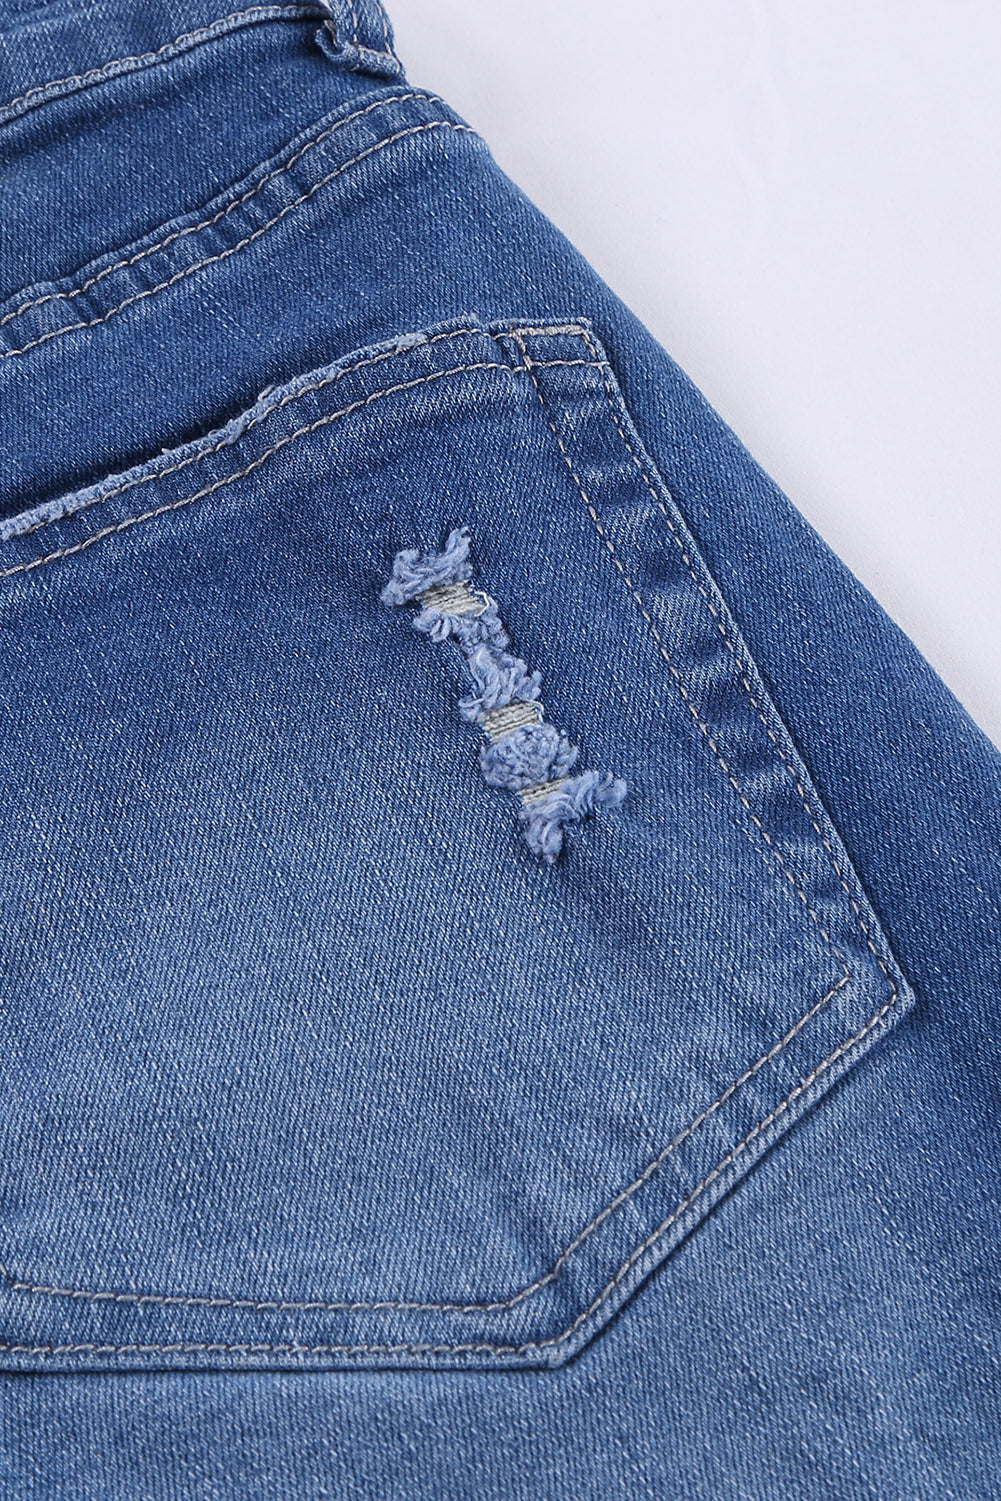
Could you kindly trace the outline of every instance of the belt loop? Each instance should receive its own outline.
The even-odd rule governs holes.
[[[403,68],[393,49],[393,35],[387,14],[379,0],[318,0],[319,5],[328,15],[318,39],[325,52],[336,62],[354,71],[386,78],[397,78],[403,74]]]

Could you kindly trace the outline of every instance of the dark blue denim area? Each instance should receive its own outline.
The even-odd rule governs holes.
[[[6,465],[0,503],[0,689],[7,748],[1,848],[4,1085],[0,1103],[0,1472],[14,1497],[124,1497],[991,1497],[997,1490],[997,755],[882,613],[790,508],[675,366],[493,164],[480,140],[434,95],[404,80],[377,6],[265,6],[224,16],[194,5],[5,8],[1,54],[13,100],[0,131],[6,220],[0,335]]]

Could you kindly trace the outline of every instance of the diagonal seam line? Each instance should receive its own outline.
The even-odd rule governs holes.
[[[234,436],[221,439],[216,443],[190,454],[171,466],[127,479],[122,483],[104,491],[70,510],[48,517],[9,535],[4,541],[28,536],[136,487],[165,478],[230,446],[235,446],[250,430],[287,405],[322,389],[359,370],[411,352],[409,346],[405,349],[393,348],[338,369],[332,374],[288,393],[258,416],[253,418]],[[428,338],[412,348],[426,348],[441,341],[467,336],[482,336],[499,343],[500,337],[479,326],[445,331]],[[565,324],[557,327],[547,326],[526,328],[520,332],[536,335],[565,334],[587,335],[582,325]],[[545,369],[555,365],[586,366],[593,362],[586,360],[546,361]],[[607,362],[597,361],[603,368]]]
[[[0,578],[33,570],[57,560],[83,551],[106,537],[193,503],[230,485],[252,473],[279,451],[294,441],[362,408],[383,397],[453,375],[475,370],[498,369],[511,372],[518,368],[498,362],[478,362],[436,372],[374,392],[333,413],[328,414],[283,436],[260,454],[241,470],[223,477],[193,493],[103,528],[77,543],[57,550],[42,557],[18,564],[0,571]]]
[[[233,1307],[255,1311],[310,1311],[353,1312],[395,1310],[399,1311],[468,1313],[495,1312],[512,1309],[555,1280],[574,1253],[614,1211],[629,1200],[688,1138],[790,1043],[847,982],[844,976],[802,1015],[790,1030],[678,1133],[657,1156],[650,1160],[639,1175],[596,1214],[560,1254],[548,1272],[506,1300],[480,1303],[403,1301],[386,1299],[358,1301],[305,1300],[301,1301],[262,1300],[206,1295],[201,1296],[119,1293],[69,1288],[13,1280],[3,1271],[13,1291],[65,1297],[79,1300],[169,1306]]]
[[[489,1342],[462,1343],[336,1344],[200,1343],[99,1345],[95,1343],[52,1345],[0,1344],[0,1352],[43,1356],[72,1354],[223,1353],[381,1355],[410,1354],[467,1354],[516,1357],[536,1351],[558,1348],[578,1333],[622,1283],[635,1265],[706,1191],[756,1138],[765,1132],[817,1079],[872,1031],[900,999],[898,989],[856,1033],[843,1042],[809,1074],[725,1156],[627,1259],[588,1307],[559,1334],[546,1339],[506,1345]]]
[[[501,370],[512,374],[524,372],[524,367],[498,362],[485,361],[456,366],[378,390],[285,436],[265,450],[244,468],[177,500],[125,518],[94,533],[77,543],[0,570],[0,579],[31,571],[63,558],[82,552],[106,537],[126,530],[135,525],[179,509],[218,491],[255,471],[275,453],[297,439],[362,408],[383,397],[453,375],[476,370]],[[192,456],[173,468],[132,482],[120,488],[126,489],[149,478],[158,478],[182,468],[199,456]],[[592,365],[590,360],[547,362],[543,369],[553,365]],[[304,390],[290,395],[286,402],[308,393]],[[330,383],[338,377],[332,376],[311,389]],[[52,520],[63,520],[69,517],[59,517]],[[390,351],[394,354],[407,351]]]
[[[29,536],[49,526],[78,515],[84,510],[113,498],[133,488],[166,478],[229,447],[235,446],[255,427],[286,406],[320,390],[359,370],[391,359],[410,351],[394,348],[338,369],[332,374],[288,393],[262,413],[252,418],[238,433],[188,455],[173,465],[129,479],[60,514],[45,518],[10,535],[7,540]],[[423,349],[442,340],[483,333],[477,327],[442,332],[413,347]]]
[[[0,352],[0,361],[19,356],[66,334],[99,326],[127,308],[179,283],[202,269],[225,260],[253,243],[343,173],[363,160],[402,139],[437,129],[449,129],[457,133],[476,134],[469,126],[448,121],[436,120],[401,130],[367,148],[322,177],[308,190],[286,205],[268,221],[230,247],[180,270],[156,285],[136,292],[96,318],[75,322],[39,336],[20,347]]]
[[[58,300],[71,300],[84,294],[112,273],[130,267],[179,240],[214,226],[259,193],[271,182],[288,172],[307,154],[358,118],[389,105],[419,100],[435,103],[445,103],[438,95],[421,91],[381,98],[341,119],[302,145],[292,156],[214,214],[198,223],[174,231],[153,245],[145,247],[132,255],[107,266],[74,288],[50,293],[24,302],[0,318],[1,328],[30,309]]]

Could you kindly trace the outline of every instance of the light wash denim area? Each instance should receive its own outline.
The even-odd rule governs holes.
[[[207,0],[4,1],[0,47],[2,174],[0,685],[4,731],[0,1145],[0,1491],[17,1501],[268,1497],[440,1501],[648,1497],[666,1501],[978,1501],[999,1496],[998,756],[899,632],[798,516],[668,357],[493,163],[483,142],[437,96],[405,78],[375,4],[261,5],[227,14]]]

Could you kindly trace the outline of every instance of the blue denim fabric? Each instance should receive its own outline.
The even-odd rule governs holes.
[[[5,466],[0,505],[0,690],[7,743],[0,848],[4,1087],[0,1101],[0,1476],[15,1498],[315,1497],[987,1498],[998,1494],[997,943],[999,758],[907,642],[806,526],[660,348],[498,170],[480,140],[438,97],[405,80],[376,5],[123,4],[3,6],[0,209],[5,223],[0,349]]]

